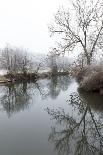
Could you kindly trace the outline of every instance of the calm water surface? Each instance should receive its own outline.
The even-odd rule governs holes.
[[[4,86],[0,86],[0,155],[61,155],[102,155],[103,153],[103,97],[97,94],[85,93],[79,90],[78,89],[78,84],[73,80],[66,76],[62,77],[63,76],[50,79],[40,80],[35,83],[25,83],[11,84]]]

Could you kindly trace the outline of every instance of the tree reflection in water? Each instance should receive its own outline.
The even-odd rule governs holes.
[[[78,92],[75,93],[71,94],[70,99],[68,102],[70,107],[71,106],[72,106],[73,112],[72,114],[64,112],[66,111],[64,110],[59,109],[57,110],[52,110],[48,108],[47,109],[48,114],[56,121],[55,127],[52,127],[52,129],[51,133],[49,137],[49,141],[53,142],[55,146],[55,149],[59,151],[59,154],[66,155],[102,155],[103,153],[103,117],[102,113],[97,113],[91,109],[91,105],[88,103],[87,105],[87,101],[85,97],[85,100],[83,94],[79,94]],[[97,103],[96,103],[94,104],[99,104]]]
[[[55,100],[61,91],[62,90],[67,90],[70,83],[70,79],[66,76],[57,77],[55,76],[54,78],[46,80],[40,80],[34,83],[28,83],[24,82],[12,84],[8,84],[8,85],[2,87],[2,89],[0,88],[1,91],[0,96],[0,102],[2,109],[0,110],[5,111],[6,111],[9,117],[13,114],[17,112],[22,111],[25,109],[29,108],[30,104],[35,102],[35,98],[40,97],[41,95],[42,99],[46,99],[46,98],[50,97]]]
[[[56,99],[58,95],[59,95],[61,91],[66,91],[67,90],[70,83],[70,78],[69,80],[68,76],[53,76],[55,77],[51,78],[50,82],[48,84],[48,88],[49,92],[48,90],[48,97],[49,95],[52,99]]]
[[[28,108],[30,98],[30,94],[29,89],[30,89],[27,84],[28,83],[20,83],[18,84],[9,84],[5,86],[3,90],[3,94],[1,95],[0,102],[2,106],[4,111],[6,111],[9,117],[11,116],[11,114],[21,110],[25,110],[23,109]]]

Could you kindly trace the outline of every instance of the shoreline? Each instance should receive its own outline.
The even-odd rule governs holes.
[[[64,76],[69,75],[69,72],[60,72],[54,73],[48,72],[45,72],[41,73],[32,73],[22,74],[24,73],[10,74],[0,75],[0,84],[11,83],[17,82],[20,81],[36,81],[40,79],[49,78],[57,76]]]

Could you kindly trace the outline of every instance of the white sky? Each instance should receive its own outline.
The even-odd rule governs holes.
[[[49,36],[48,26],[47,25],[52,21],[53,15],[58,9],[62,4],[66,4],[67,1],[65,0],[0,0],[0,48],[3,47],[8,43],[13,46],[20,46],[25,48],[29,48],[29,50],[37,53],[47,53],[49,49],[52,45],[52,40]]]

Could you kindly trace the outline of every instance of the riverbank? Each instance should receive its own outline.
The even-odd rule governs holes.
[[[79,84],[79,88],[85,90],[83,91],[92,92],[100,92],[98,93],[103,94],[103,70],[102,66],[98,65],[94,66],[89,66],[80,70],[76,76],[76,78]]]
[[[22,74],[24,73],[10,74],[0,75],[0,84],[3,83],[1,84],[6,83],[12,82],[23,81],[37,81],[39,79],[50,78],[54,76],[60,76],[69,75],[69,73],[67,72],[59,72],[55,73],[47,72],[37,73],[33,72],[35,73],[28,73]]]
[[[10,79],[5,77],[4,75],[0,75],[0,84],[3,83],[7,83],[12,81]]]

